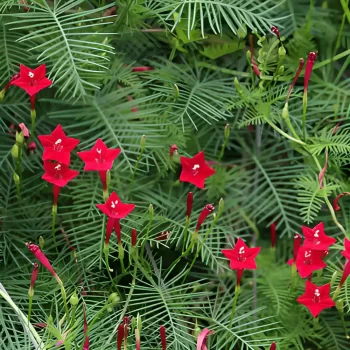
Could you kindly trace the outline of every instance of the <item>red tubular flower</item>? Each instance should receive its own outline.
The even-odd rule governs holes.
[[[36,282],[39,270],[39,266],[38,263],[34,263],[33,266],[33,270],[32,272],[30,285],[29,292],[30,295],[33,295],[34,293],[35,282]]]
[[[170,151],[169,155],[171,159],[174,153],[177,154],[178,154],[178,147],[174,144],[170,147]]]
[[[115,192],[112,192],[107,201],[103,204],[98,204],[96,205],[102,212],[108,216],[108,220],[106,230],[106,238],[105,243],[108,244],[109,242],[110,236],[114,228],[115,231],[118,237],[118,243],[121,243],[120,232],[120,225],[119,220],[125,217],[132,212],[135,207],[135,204],[129,204],[123,203]],[[119,230],[119,237],[118,235]]]
[[[166,333],[165,328],[162,324],[162,326],[160,326],[160,335],[162,347],[162,350],[166,350]]]
[[[42,179],[59,187],[63,187],[67,185],[67,183],[76,177],[79,173],[78,171],[72,170],[68,167],[68,165],[58,162],[44,161],[44,167],[45,173],[42,177]]]
[[[198,232],[202,224],[210,213],[215,209],[213,205],[211,204],[207,204],[203,209],[200,214],[198,220],[195,230],[195,232]]]
[[[273,26],[271,28],[271,32],[277,36],[278,40],[280,40],[280,33],[277,27]]]
[[[324,231],[324,226],[323,222],[322,222],[318,224],[313,228],[309,228],[305,226],[302,226],[302,231],[304,235],[305,239],[304,243],[304,247],[308,249],[317,250],[328,250],[329,246],[333,245],[336,241],[336,239],[326,235]]]
[[[256,256],[260,253],[261,247],[251,248],[248,247],[240,237],[236,243],[233,249],[223,249],[222,252],[224,256],[230,260],[230,268],[233,270],[243,270],[241,269],[255,270],[257,267],[255,260]]]
[[[84,325],[84,333],[85,339],[83,347],[83,350],[89,350],[89,338],[87,334],[88,330],[88,326],[87,322],[86,313],[85,304],[83,304],[83,309]]]
[[[29,137],[29,131],[27,127],[26,127],[24,123],[20,123],[18,126],[19,128],[22,132],[24,137],[27,138]]]
[[[39,135],[38,138],[44,148],[43,156],[43,160],[52,160],[57,161],[63,164],[70,165],[70,154],[73,149],[78,145],[80,141],[79,139],[67,137],[63,130],[62,126],[59,124],[50,135]]]
[[[244,269],[237,269],[236,272],[236,286],[240,287],[239,286],[241,285],[241,281],[244,271]]]
[[[318,177],[319,182],[319,186],[321,190],[323,187],[323,180],[327,169],[328,163],[328,152],[326,149],[325,154],[325,164],[323,168],[321,170]]]
[[[153,67],[149,66],[140,66],[138,67],[133,67],[132,70],[133,72],[137,72],[150,71],[154,69]]]
[[[273,223],[270,225],[271,241],[271,247],[274,248],[275,248],[276,242],[276,225],[277,224]]]
[[[215,170],[207,165],[205,161],[204,152],[202,151],[198,153],[198,154],[191,158],[184,157],[180,157],[180,161],[182,166],[182,171],[180,175],[180,181],[185,182],[189,182],[202,189],[204,188],[205,179],[215,174]]]
[[[295,263],[298,255],[298,253],[301,243],[302,238],[300,234],[296,233],[294,237],[293,254],[293,258],[289,260],[288,260],[287,264],[291,266]]]
[[[195,350],[207,350],[206,342],[209,335],[214,333],[214,332],[206,328],[198,335],[197,342],[197,349]]]
[[[327,308],[331,308],[331,307],[335,306],[335,302],[331,299],[330,294],[330,285],[329,283],[322,286],[318,286],[309,281],[306,281],[305,293],[298,298],[296,301],[306,306],[309,310],[313,317],[317,317],[321,311]]]
[[[350,260],[350,240],[346,238],[344,238],[344,247],[345,249],[340,253],[348,260]]]
[[[345,195],[350,195],[350,192],[344,192],[342,193],[336,197],[333,203],[333,207],[335,211],[337,211],[341,209],[338,203],[339,199],[343,197]]]
[[[3,90],[3,92],[4,94],[13,83],[16,80],[21,76],[18,74],[14,74],[10,79],[8,83],[6,85]]]
[[[317,55],[315,52],[310,52],[307,60],[305,72],[304,79],[304,92],[307,92],[308,88],[308,86],[312,71]]]
[[[120,219],[114,219],[114,228],[117,238],[118,243],[120,246],[121,242],[121,230]]]
[[[288,103],[290,96],[298,78],[304,66],[304,62],[305,62],[303,58],[300,58],[299,65],[298,69],[290,86],[288,91],[287,98],[286,102]]]
[[[38,260],[44,267],[46,269],[57,279],[58,276],[57,275],[50,263],[45,255],[40,249],[38,246],[30,242],[28,243],[26,243],[27,248],[33,253]]]
[[[52,85],[52,81],[45,77],[46,73],[46,66],[47,65],[43,64],[38,67],[34,69],[29,68],[20,63],[20,70],[19,77],[11,82],[11,84],[19,87],[26,91],[30,96],[34,96],[40,91]]]
[[[133,247],[135,247],[137,243],[137,230],[134,228],[133,227],[131,234],[131,243]]]
[[[270,350],[276,350],[276,342],[273,342],[270,347]]]
[[[135,331],[136,348],[136,350],[141,350],[140,335],[139,329],[136,328]]]
[[[324,256],[324,251],[316,250],[311,250],[304,247],[300,247],[296,261],[296,265],[299,275],[303,278],[308,277],[312,272],[326,267],[326,263],[322,259]]]
[[[161,241],[167,240],[170,234],[170,231],[163,231],[159,233],[156,239],[156,240]]]
[[[347,261],[344,267],[343,272],[340,283],[339,284],[339,288],[341,288],[348,277],[350,273],[350,261]]]
[[[122,322],[118,327],[117,345],[117,350],[121,350],[124,337],[124,325]]]
[[[189,220],[192,211],[193,199],[193,193],[191,192],[189,192],[187,196],[187,210],[186,215]]]

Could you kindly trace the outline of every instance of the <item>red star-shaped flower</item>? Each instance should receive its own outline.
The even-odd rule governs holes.
[[[43,159],[44,161],[49,160],[55,160],[61,163],[68,165],[70,164],[70,152],[79,144],[80,140],[73,138],[67,137],[63,130],[62,126],[59,124],[55,129],[50,135],[39,135],[38,137],[41,143],[44,148]]]
[[[44,161],[44,168],[45,172],[43,176],[42,175],[42,179],[59,187],[63,187],[67,185],[68,182],[76,177],[79,173],[78,171],[72,170],[65,164],[58,162]]]
[[[256,264],[255,259],[262,247],[249,248],[240,237],[233,249],[223,249],[222,252],[226,258],[230,259],[230,268],[233,270],[239,270],[246,269],[253,270],[257,268]]]
[[[311,250],[303,246],[299,248],[299,249],[296,261],[296,265],[299,275],[303,278],[308,277],[312,272],[327,267],[326,263],[321,259],[325,256],[324,251],[316,250]]]
[[[205,179],[215,174],[215,170],[207,165],[205,161],[204,152],[202,151],[198,153],[198,154],[191,158],[184,157],[180,157],[182,167],[182,171],[180,175],[180,181],[185,182],[189,182],[202,189],[204,188]]]
[[[344,238],[344,247],[345,249],[340,253],[348,260],[350,260],[350,240],[346,238]]]
[[[333,245],[336,241],[336,239],[326,235],[324,231],[324,226],[323,222],[321,222],[313,228],[309,228],[305,226],[302,226],[302,231],[305,237],[305,238],[303,246],[306,248],[314,250],[328,250],[329,246]]]
[[[12,81],[11,84],[19,87],[26,91],[30,96],[34,96],[40,91],[52,85],[52,81],[45,77],[46,73],[46,66],[47,65],[43,64],[38,67],[34,69],[29,68],[20,63],[20,69],[19,78]]]
[[[96,206],[105,214],[109,217],[110,217],[114,219],[120,219],[124,218],[129,214],[132,212],[135,207],[135,204],[129,204],[123,203],[115,192],[112,192],[109,197],[105,203],[106,204],[97,204]]]
[[[114,160],[117,158],[121,151],[119,148],[113,149],[108,148],[103,141],[99,138],[96,142],[92,149],[88,151],[78,152],[78,156],[85,162],[84,171],[106,171],[111,169],[113,165]]]
[[[324,309],[329,308],[335,306],[335,302],[331,299],[330,294],[330,285],[329,283],[322,286],[318,286],[309,281],[306,281],[305,293],[298,298],[297,297],[297,302],[298,302],[306,306],[309,310],[313,317],[317,317]]]

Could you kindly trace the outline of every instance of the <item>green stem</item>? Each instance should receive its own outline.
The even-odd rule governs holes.
[[[28,322],[30,322],[31,316],[32,307],[33,295],[29,294],[29,298],[28,313]]]
[[[344,330],[345,336],[348,340],[349,339],[348,336],[346,325],[344,317],[344,313],[342,313],[344,312],[340,313],[341,322]]]
[[[34,139],[35,128],[36,116],[36,111],[35,109],[31,109],[31,133],[30,138],[33,139]]]
[[[143,153],[144,149],[142,147],[141,149],[135,165],[133,171],[130,183],[130,192],[133,186],[134,181],[136,172],[138,168],[140,160],[141,160]]]
[[[240,290],[240,285],[237,285],[235,289],[235,293],[234,297],[233,304],[231,312],[229,328],[233,327],[232,326],[233,321],[236,309],[237,303],[238,298]]]
[[[100,245],[100,253],[99,268],[101,271],[102,267],[102,256],[104,249],[104,238],[106,234],[105,235],[106,227],[106,215],[103,215],[103,220],[101,236]]]
[[[44,350],[47,348],[46,347],[39,335],[23,313],[17,306],[6,292],[1,289],[0,290],[0,294],[13,309],[22,321],[23,325],[24,326],[28,327],[29,330],[32,335],[35,339],[38,344],[40,350]]]
[[[186,222],[183,235],[184,239],[183,237],[182,255],[184,253],[187,242],[188,236],[188,231],[190,220],[190,219],[187,215],[186,218]]]
[[[300,138],[294,128],[291,122],[289,117],[288,116],[285,120],[286,123],[294,138],[298,140],[300,140]]]
[[[68,327],[72,328],[75,322],[76,314],[76,305],[72,305],[72,310],[71,319],[70,326]]]
[[[153,215],[151,215],[150,218],[149,222],[147,226],[147,229],[145,238],[142,244],[141,253],[141,258],[142,258],[144,253],[145,245],[148,239],[149,235],[149,234],[153,220]]]
[[[220,162],[224,154],[225,149],[227,146],[228,140],[229,139],[225,138],[224,143],[223,142],[222,147],[218,158],[217,163],[221,163]]]
[[[111,281],[113,286],[116,290],[117,294],[118,292],[119,297],[121,297],[121,295],[117,286],[114,281],[113,277],[111,276],[109,262],[108,255],[109,257],[109,246],[105,244],[103,249],[105,257],[105,262],[108,275]]]
[[[298,139],[294,138],[286,133],[275,125],[274,123],[269,120],[267,120],[265,119],[268,124],[279,133],[290,140],[304,146],[306,145],[306,143]]]
[[[65,289],[63,284],[61,281],[60,285],[61,289],[61,293],[63,300],[66,316],[67,322],[69,325],[69,311],[67,303],[67,298]]]

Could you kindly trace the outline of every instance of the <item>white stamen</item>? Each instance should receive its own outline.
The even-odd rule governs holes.
[[[244,254],[245,252],[245,248],[243,247],[242,246],[239,250],[239,254]]]
[[[61,164],[57,164],[59,165],[55,166],[56,171],[57,170],[61,170]]]
[[[59,144],[63,141],[61,139],[57,139],[57,142],[56,140],[55,145]]]
[[[319,297],[320,296],[319,289],[315,289],[315,296]]]
[[[32,78],[34,77],[34,73],[30,71],[28,74],[29,77]]]
[[[100,149],[96,149],[97,153],[101,154],[101,152],[102,150]]]
[[[305,258],[306,258],[311,256],[311,250],[307,251],[305,251]]]
[[[192,169],[192,170],[196,170],[200,168],[201,167],[197,164],[195,164]]]
[[[319,237],[319,230],[316,230],[314,234],[314,237]]]

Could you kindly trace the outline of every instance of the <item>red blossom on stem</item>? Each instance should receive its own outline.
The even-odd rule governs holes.
[[[296,266],[299,274],[302,278],[306,278],[314,271],[325,268],[327,265],[322,259],[324,256],[324,251],[316,250],[311,250],[304,247],[300,247],[296,261]]]
[[[171,147],[170,145],[170,151],[169,155],[171,159],[173,156],[173,154],[178,154],[178,148],[174,143]]]
[[[308,249],[317,250],[321,250],[323,251],[328,250],[329,246],[333,245],[336,241],[336,239],[326,235],[324,231],[324,226],[323,222],[322,222],[318,224],[313,228],[309,228],[305,226],[302,226],[302,231],[304,235],[305,239],[304,243],[304,247]]]
[[[182,171],[180,175],[180,181],[185,182],[189,182],[202,189],[204,188],[205,179],[215,174],[215,170],[207,165],[205,159],[204,152],[202,151],[198,153],[198,154],[191,158],[185,157],[180,157],[180,161],[182,166]]]
[[[34,96],[40,91],[52,85],[53,82],[46,77],[46,66],[47,65],[43,64],[38,67],[34,69],[27,67],[20,63],[20,70],[19,77],[11,82],[11,84],[19,87],[26,91],[30,96]]]
[[[38,138],[44,148],[43,156],[43,160],[54,160],[66,165],[70,165],[70,154],[74,148],[78,145],[80,141],[79,139],[67,137],[60,123],[53,131],[50,135],[39,135]]]
[[[124,323],[121,323],[118,327],[117,345],[117,350],[121,350],[124,337]]]
[[[33,290],[34,290],[36,280],[37,280],[38,273],[39,271],[39,267],[38,263],[34,263],[33,266],[32,274],[31,276],[30,289]]]
[[[37,259],[44,267],[46,269],[57,279],[58,276],[57,275],[52,266],[43,252],[42,252],[38,246],[30,242],[28,243],[26,243],[27,248],[34,254]]]
[[[304,79],[304,91],[305,93],[308,89],[308,86],[312,71],[317,55],[315,52],[310,52],[307,60],[305,72]]]
[[[344,238],[344,250],[340,253],[348,260],[350,260],[350,240],[346,238]]]
[[[276,342],[273,342],[270,347],[270,350],[276,350]]]
[[[160,326],[160,335],[162,347],[162,350],[166,350],[166,333],[165,328],[162,324],[162,326]]]
[[[342,275],[341,280],[339,284],[339,288],[341,288],[348,277],[350,273],[350,261],[347,261],[344,266]]]
[[[18,79],[21,76],[18,74],[14,74],[10,79],[8,83],[6,85],[3,90],[3,92],[6,92],[11,85],[12,85],[14,81]]]
[[[318,286],[309,281],[306,281],[305,293],[298,298],[297,297],[297,302],[298,302],[306,306],[309,310],[313,317],[317,317],[324,309],[329,308],[335,306],[335,302],[331,299],[330,294],[330,285],[329,283],[322,286]]]
[[[341,208],[338,203],[339,199],[346,195],[350,195],[350,192],[344,192],[340,194],[334,199],[333,205],[333,209],[336,211],[340,210]]]
[[[207,338],[209,335],[215,333],[207,328],[206,328],[198,335],[197,342],[197,349],[195,350],[208,350],[206,345],[207,339]]]
[[[278,40],[280,40],[280,33],[277,27],[273,26],[271,28],[271,32],[277,36]]]
[[[83,304],[83,309],[84,325],[84,333],[85,339],[83,347],[83,350],[89,350],[89,338],[87,334],[88,330],[88,327],[86,315],[86,311],[85,304]]]
[[[137,230],[134,228],[133,227],[131,234],[131,243],[133,247],[135,247],[137,243]]]
[[[213,205],[211,204],[207,204],[203,209],[201,212],[199,216],[195,230],[195,232],[198,232],[201,227],[201,226],[209,214],[215,209]]]
[[[325,153],[325,164],[323,168],[321,170],[318,177],[319,182],[319,186],[321,190],[323,187],[323,181],[328,165],[328,150],[326,150]]]
[[[298,69],[290,86],[288,91],[287,98],[286,102],[288,103],[290,96],[298,78],[304,66],[304,62],[306,61],[302,58],[300,58],[299,65]]]
[[[274,248],[275,248],[276,244],[276,223],[272,223],[270,226],[271,240],[271,247]]]
[[[112,192],[107,200],[104,204],[98,204],[96,205],[102,212],[108,216],[108,220],[106,230],[106,236],[105,243],[108,244],[112,232],[114,228],[118,238],[118,243],[121,243],[120,230],[120,219],[124,218],[134,210],[135,206],[134,204],[129,204],[123,203],[115,192]],[[119,237],[118,235],[119,232]]]
[[[241,269],[255,270],[257,267],[255,260],[256,256],[260,253],[261,247],[249,248],[240,237],[236,243],[233,249],[223,249],[222,252],[226,258],[230,259],[230,268],[233,270],[243,270]]]
[[[186,205],[187,203],[187,208],[186,215],[188,219],[190,218],[192,210],[193,202],[193,193],[191,192],[189,192],[187,196],[187,200]]]
[[[68,167],[68,165],[58,162],[44,161],[44,168],[45,172],[43,176],[42,175],[42,179],[57,186],[58,187],[62,187],[66,186],[68,182],[75,178],[79,173],[78,171],[72,170]]]
[[[154,69],[153,67],[149,66],[140,66],[138,67],[133,67],[132,70],[133,72],[137,72],[150,71]]]

